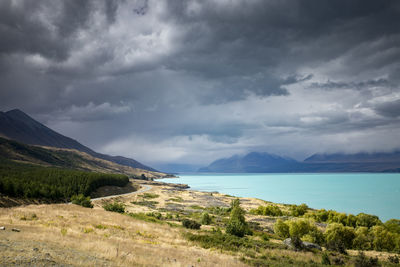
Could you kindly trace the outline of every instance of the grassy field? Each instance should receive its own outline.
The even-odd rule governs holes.
[[[89,209],[74,205],[59,204],[43,205],[31,205],[0,210],[0,226],[5,226],[6,230],[0,231],[0,245],[3,249],[0,253],[0,261],[10,265],[32,266],[32,260],[39,266],[45,266],[54,263],[61,265],[86,266],[265,266],[327,266],[322,263],[323,252],[317,250],[305,251],[292,251],[282,244],[282,238],[275,234],[272,228],[277,218],[249,213],[251,210],[268,203],[262,200],[249,198],[240,198],[240,205],[245,211],[246,220],[253,231],[253,235],[240,238],[226,234],[225,227],[230,215],[230,204],[234,197],[216,193],[197,192],[154,182],[141,182],[149,185],[153,188],[145,193],[127,195],[105,200],[94,201],[94,209]],[[328,252],[331,263],[341,263],[345,266],[354,266],[359,251],[349,250],[347,255],[334,252]],[[184,219],[200,222],[205,211],[210,215],[211,221],[208,226],[203,224],[199,230],[186,229],[181,225]],[[397,266],[387,260],[396,254],[386,252],[366,251],[367,257],[378,257],[380,266]],[[116,202],[124,207],[124,214],[104,210],[103,206]],[[290,205],[276,204],[285,212],[292,210]],[[12,232],[11,228],[17,228],[21,232]]]

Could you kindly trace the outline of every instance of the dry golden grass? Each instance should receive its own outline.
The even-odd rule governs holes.
[[[181,235],[182,229],[171,228],[167,225],[160,225],[136,220],[128,216],[105,211],[98,207],[88,209],[74,205],[60,204],[50,205],[32,205],[8,209],[0,208],[0,226],[6,226],[6,231],[0,231],[0,239],[16,245],[29,252],[25,256],[29,258],[35,245],[40,245],[42,250],[50,254],[52,260],[60,264],[70,264],[78,266],[92,266],[96,263],[102,262],[112,266],[186,266],[190,265],[201,266],[245,266],[238,259],[232,256],[206,250],[189,244]],[[10,249],[0,251],[0,259],[10,259],[14,256],[20,255],[20,250]],[[19,228],[21,232],[11,232],[10,228]]]

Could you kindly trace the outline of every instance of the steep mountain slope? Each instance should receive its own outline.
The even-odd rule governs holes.
[[[154,169],[142,164],[136,160],[120,156],[114,156],[98,153],[83,145],[73,139],[60,134],[47,127],[29,116],[20,110],[15,109],[7,112],[0,112],[0,135],[26,144],[37,145],[61,148],[75,149],[86,153],[94,157],[110,161],[119,164],[151,171],[157,171]]]
[[[248,154],[243,156],[235,155],[229,158],[221,159],[217,160],[212,163],[207,167],[199,169],[200,172],[205,172],[246,173],[250,173],[277,172],[291,172],[295,170],[299,164],[298,162],[290,158],[282,157],[273,154],[265,153],[252,152]]]
[[[47,147],[41,147],[23,144],[12,140],[8,140],[0,137],[0,161],[3,159],[11,160],[23,163],[36,164],[36,165],[58,167],[80,170],[105,173],[124,174],[130,177],[140,177],[143,173],[146,177],[153,178],[162,177],[166,174],[140,169],[134,168],[94,157],[86,153],[77,150],[61,148]]]

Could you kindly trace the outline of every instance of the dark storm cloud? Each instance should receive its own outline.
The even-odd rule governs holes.
[[[331,89],[346,89],[350,88],[355,89],[367,89],[371,87],[380,87],[391,86],[388,80],[386,79],[378,79],[376,80],[371,80],[356,82],[339,82],[329,81],[322,83],[313,83],[309,86],[312,88]]]
[[[377,113],[383,116],[393,118],[398,118],[400,115],[400,100],[396,100],[394,101],[390,101],[382,103],[376,105],[375,110]]]
[[[105,0],[105,11],[107,19],[107,21],[111,24],[115,22],[116,21],[116,17],[118,6],[118,0]]]
[[[41,7],[39,1],[21,1],[19,6],[13,7],[12,1],[1,1],[0,6],[0,60],[5,61],[9,55],[16,53],[23,53],[32,54],[37,53],[49,58],[58,59],[65,59],[68,54],[68,50],[67,46],[63,41],[52,34],[50,29],[43,22],[39,21],[37,16],[40,12]]]
[[[91,1],[70,0],[68,1],[62,1],[62,13],[56,23],[60,37],[68,37],[79,29],[87,24],[91,11]],[[113,11],[107,10],[107,19]]]
[[[177,158],[218,157],[201,152],[220,150],[227,154],[260,146],[299,150],[301,155],[314,147],[313,139],[322,141],[328,133],[346,136],[330,146],[346,150],[353,136],[368,135],[355,149],[379,149],[378,145],[388,148],[399,146],[389,138],[383,138],[388,143],[370,142],[375,138],[385,136],[384,130],[398,127],[400,60],[400,1],[366,1],[358,0],[322,1],[256,0],[250,1],[198,0],[77,1],[45,1],[0,1],[0,109],[20,108],[43,119],[46,123],[97,148],[130,156],[135,142],[143,146],[141,152],[154,151],[166,157],[173,153]],[[322,145],[318,149],[329,149]]]

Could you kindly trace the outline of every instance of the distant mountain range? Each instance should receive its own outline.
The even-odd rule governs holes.
[[[372,153],[342,154],[338,153],[334,154],[315,154],[301,162],[287,157],[283,157],[267,153],[252,152],[246,155],[235,155],[229,158],[219,159],[213,162],[209,166],[198,169],[199,172],[234,173],[273,173],[308,172],[312,173],[323,172],[400,172],[400,152],[386,153]]]
[[[70,138],[56,132],[30,117],[25,113],[18,109],[16,109],[6,112],[0,112],[0,135],[9,139],[12,139],[25,144],[45,146],[60,148],[75,149],[79,151],[84,152],[94,157],[113,162],[122,165],[156,172],[158,171],[141,163],[133,159],[120,156],[114,156],[98,153],[74,140],[75,139]]]
[[[235,155],[229,158],[220,159],[213,162],[208,166],[203,168],[199,169],[199,172],[220,172],[243,173],[253,173],[260,172],[258,173],[271,172],[279,172],[283,170],[286,172],[290,171],[299,163],[293,159],[279,156],[272,154],[266,153],[262,153],[252,152],[248,154],[243,156]]]

